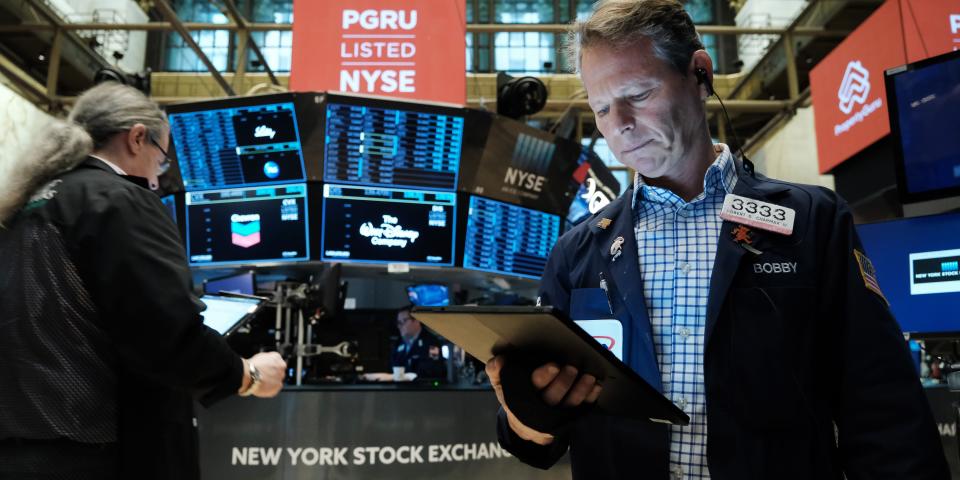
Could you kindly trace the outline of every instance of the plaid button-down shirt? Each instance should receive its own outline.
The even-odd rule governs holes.
[[[704,191],[689,203],[667,189],[645,185],[639,174],[635,178],[636,187],[632,204],[641,278],[663,385],[663,393],[691,417],[689,426],[670,426],[670,472],[673,479],[708,479],[706,402],[703,365],[706,315],[710,281],[722,222],[719,216],[726,193],[732,192],[737,180],[737,173],[733,157],[726,145],[717,145],[718,157],[705,173]]]

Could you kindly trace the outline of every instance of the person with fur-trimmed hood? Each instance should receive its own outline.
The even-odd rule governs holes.
[[[192,396],[207,404],[235,393],[272,397],[280,391],[286,365],[277,353],[264,353],[244,360],[229,349],[222,337],[202,323],[202,305],[194,294],[184,252],[177,230],[154,191],[168,162],[169,128],[165,114],[140,91],[114,82],[96,86],[79,97],[67,121],[55,121],[27,155],[0,160],[0,395],[0,478],[30,479],[199,478],[199,468]]]

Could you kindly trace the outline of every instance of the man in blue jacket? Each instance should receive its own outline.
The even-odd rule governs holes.
[[[504,358],[494,358],[486,367],[502,405],[498,426],[501,445],[524,462],[547,469],[569,450],[574,478],[727,479],[947,479],[949,475],[936,428],[898,326],[877,283],[873,268],[855,233],[852,216],[844,201],[827,189],[770,180],[755,172],[749,161],[737,161],[725,145],[713,145],[705,117],[705,101],[712,92],[712,63],[680,1],[674,0],[615,0],[598,3],[592,16],[575,26],[574,55],[599,128],[618,160],[638,172],[631,190],[561,238],[551,255],[541,283],[541,304],[555,306],[577,320],[616,320],[623,360],[691,417],[689,426],[670,426],[587,413],[552,433],[530,429],[505,406],[499,376]],[[542,393],[544,410],[568,408],[595,401],[602,385],[573,367],[547,364],[534,371],[531,381]]]

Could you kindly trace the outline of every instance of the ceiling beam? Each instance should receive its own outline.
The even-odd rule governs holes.
[[[466,31],[470,33],[522,32],[565,33],[570,30],[570,25],[566,24],[467,24]],[[61,26],[67,30],[117,30],[140,31],[170,31],[175,29],[172,23],[168,22],[130,23],[117,24],[111,23],[71,23]],[[782,35],[792,30],[789,28],[745,27],[722,25],[697,25],[697,31],[702,34],[719,35]],[[247,23],[245,27],[234,24],[200,23],[182,22],[183,27],[188,31],[203,30],[222,30],[237,31],[245,28],[250,31],[292,31],[293,24],[255,23]],[[842,38],[852,33],[847,30],[830,30],[818,27],[805,27],[797,26],[792,29],[795,36],[823,37]],[[32,24],[8,25],[0,26],[0,33],[9,33],[40,30],[51,30],[57,27],[52,25],[31,23]]]
[[[60,17],[44,2],[40,0],[26,0],[29,5],[41,16],[49,23],[41,24],[29,24],[34,28],[20,33],[30,33],[41,30],[46,30],[51,31],[55,36],[58,32],[62,32],[68,35],[72,45],[89,55],[100,67],[110,67],[109,62],[93,49],[70,28],[70,24]],[[3,33],[3,27],[8,27],[3,25],[0,29],[0,33]],[[23,25],[13,25],[13,27],[20,27]]]
[[[263,66],[273,85],[281,86],[257,43],[253,40],[248,27],[249,23],[245,19],[232,0],[222,0],[227,12],[240,29],[240,33],[246,36],[247,47],[252,48],[258,60]],[[245,63],[246,59],[244,58],[239,60]]]
[[[747,113],[778,113],[791,107],[790,100],[731,100],[723,101],[728,112]],[[586,99],[560,100],[547,100],[543,112],[563,113],[567,108],[572,106],[583,110],[585,114],[593,116]],[[480,108],[482,104],[487,107],[495,107],[496,101],[487,100],[483,102],[478,98],[472,98],[467,100],[467,106],[474,108]],[[716,99],[706,100],[706,111],[709,113],[721,111],[721,105]]]
[[[237,96],[232,87],[228,84],[186,29],[175,12],[166,0],[154,0],[154,5],[164,18],[172,25],[174,30],[181,36],[186,44],[191,48],[208,70],[218,84],[228,96]]]
[[[524,32],[564,33],[571,31],[571,25],[567,24],[468,24],[466,30],[473,33]],[[790,28],[761,27],[742,27],[730,25],[696,25],[697,33],[713,35],[744,35],[748,34],[769,35],[782,35],[790,31]],[[791,30],[796,36],[837,37],[843,37],[849,35],[850,31],[840,30],[830,30],[814,27],[795,27]]]
[[[28,100],[37,105],[46,104],[51,104],[51,98],[47,96],[47,90],[45,86],[41,84],[16,64],[0,52],[0,73],[6,78],[23,94],[29,97]]]

